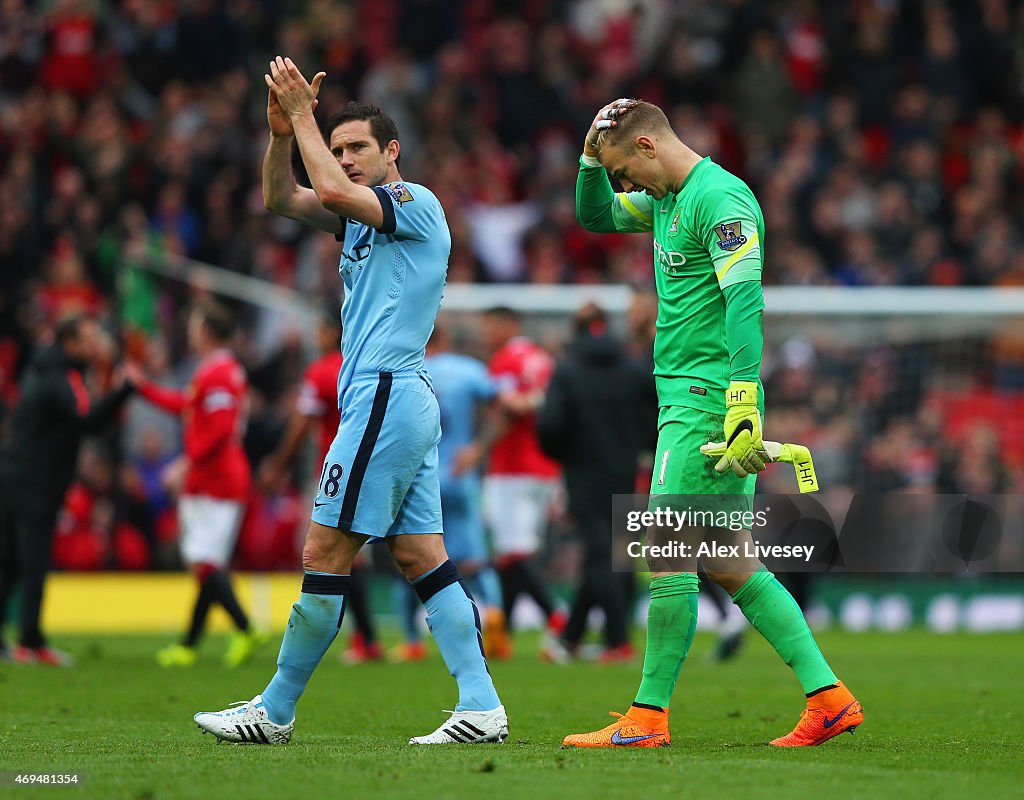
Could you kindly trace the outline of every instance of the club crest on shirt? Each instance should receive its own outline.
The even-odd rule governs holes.
[[[415,199],[405,184],[400,182],[384,185],[383,187],[399,206],[403,205],[405,202],[409,202]]]
[[[678,233],[679,216],[679,212],[677,211],[672,220],[668,232],[671,233]]]
[[[718,245],[722,250],[729,251],[734,251],[746,243],[748,240],[746,236],[742,235],[741,224],[740,220],[735,222],[724,223],[714,228],[714,230],[719,239]]]

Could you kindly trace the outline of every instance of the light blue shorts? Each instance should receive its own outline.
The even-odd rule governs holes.
[[[466,475],[456,478],[450,478],[443,483],[441,489],[441,500],[444,528],[445,547],[449,556],[456,564],[467,561],[488,562],[489,557],[480,505],[480,490],[479,479],[474,475]]]
[[[439,408],[426,371],[359,375],[344,389],[341,400],[342,416],[337,434],[326,456],[311,517],[317,523],[375,537],[443,532],[440,495],[437,446],[441,436]]]

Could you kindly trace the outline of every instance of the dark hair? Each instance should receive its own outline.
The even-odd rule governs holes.
[[[217,302],[205,302],[196,306],[194,313],[200,314],[203,325],[213,340],[219,343],[225,343],[229,341],[234,331],[235,324],[233,316],[227,308]]]
[[[607,316],[604,310],[595,303],[589,302],[579,309],[574,316],[574,325],[578,335],[589,334],[593,336],[605,335],[607,328]]]
[[[55,339],[57,343],[63,347],[70,341],[77,339],[80,333],[81,324],[89,317],[81,314],[72,314],[61,319],[57,324],[55,328]]]
[[[519,322],[521,318],[519,312],[507,306],[496,306],[483,311],[484,315],[494,317],[505,320]]]
[[[382,153],[391,140],[399,141],[399,134],[397,126],[390,116],[374,105],[350,101],[344,107],[329,118],[325,127],[326,137],[329,141],[331,133],[340,125],[354,121],[369,121],[371,133],[376,140]]]

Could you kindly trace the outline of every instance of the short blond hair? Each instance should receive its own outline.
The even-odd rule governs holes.
[[[628,142],[631,148],[636,138],[641,135],[655,136],[674,133],[668,120],[661,108],[654,104],[639,99],[618,121],[617,125],[598,132],[595,143],[598,154],[607,145],[619,145]]]

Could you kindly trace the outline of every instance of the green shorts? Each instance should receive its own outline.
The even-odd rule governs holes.
[[[713,469],[718,459],[703,455],[699,449],[702,445],[723,439],[724,415],[684,406],[662,406],[659,410],[659,430],[649,506],[652,511],[657,507],[678,506],[706,507],[713,510],[736,511],[752,511],[756,479],[756,474],[738,479],[730,469],[720,474]],[[716,495],[716,500],[687,501],[686,497],[693,495]],[[677,496],[670,500],[659,495]]]

